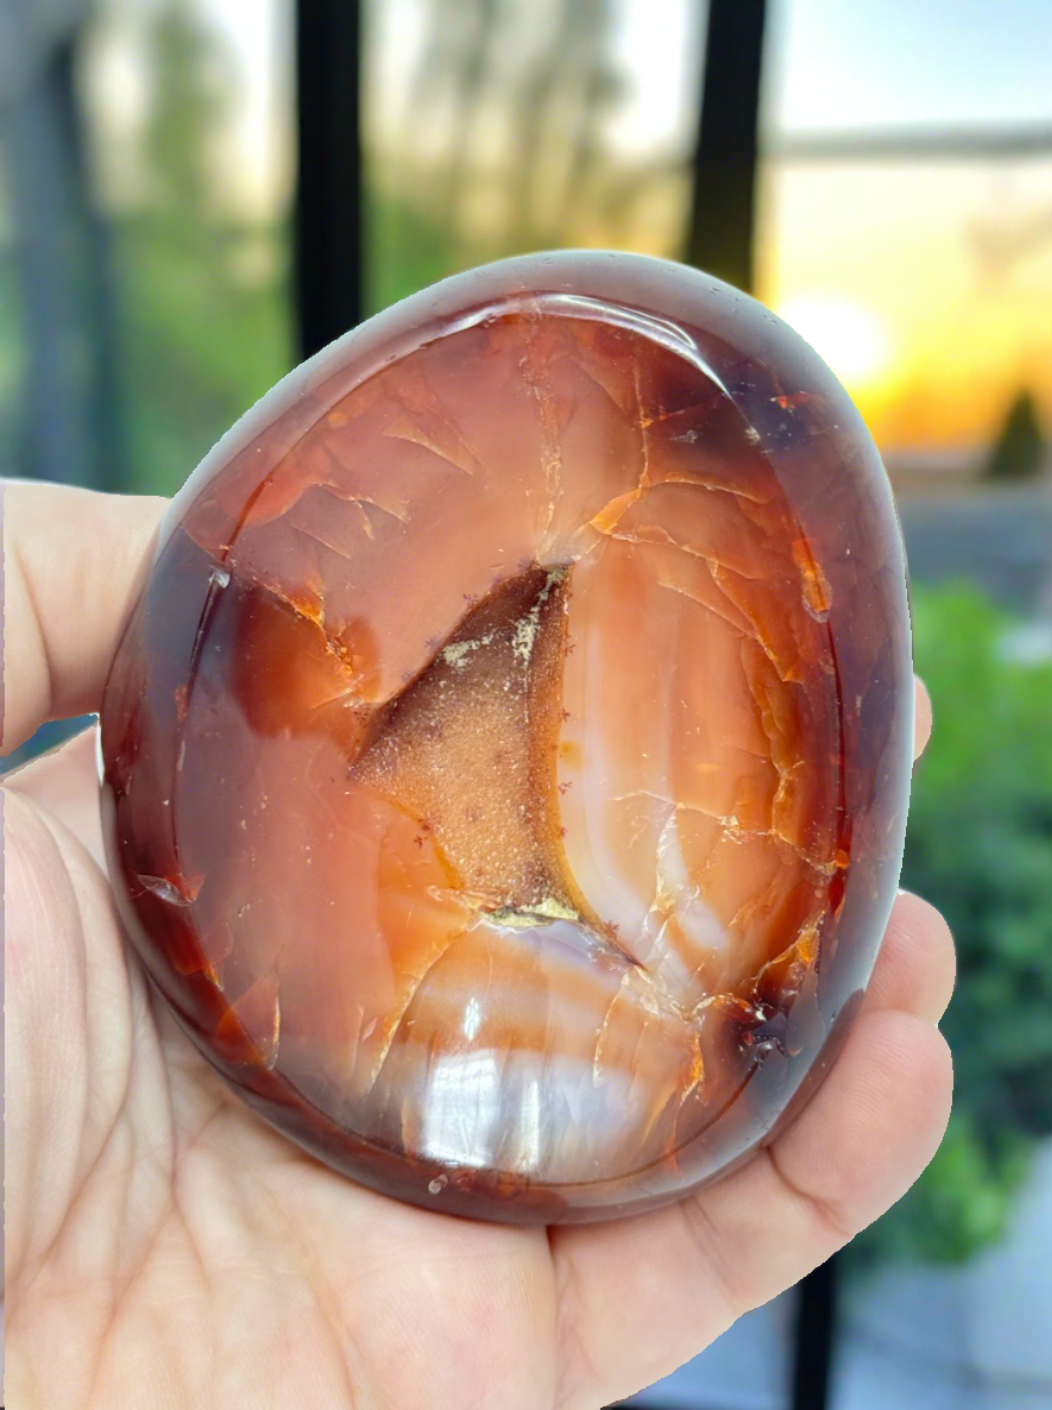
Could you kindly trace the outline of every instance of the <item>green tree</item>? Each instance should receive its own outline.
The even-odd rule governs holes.
[[[986,466],[984,478],[994,481],[1022,481],[1036,478],[1044,468],[1047,449],[1040,425],[1035,399],[1028,389],[1020,392],[1012,403]]]
[[[461,266],[519,251],[575,242],[589,206],[607,215],[604,195],[622,173],[606,160],[601,131],[608,112],[625,96],[626,84],[612,53],[617,17],[613,0],[558,0],[528,12],[513,0],[430,0],[423,13],[426,30],[395,138],[396,158],[372,192],[374,231],[383,231],[384,284],[408,290]],[[498,186],[506,217],[496,237],[482,235],[472,224],[469,196],[493,156],[489,129],[504,117],[509,134]],[[436,127],[446,134],[441,157],[424,165],[417,159],[417,133]]]
[[[159,200],[167,207],[175,207],[197,226],[213,207],[217,186],[213,149],[215,135],[229,115],[235,93],[236,73],[231,54],[218,35],[196,15],[189,0],[165,0],[150,28],[149,39],[152,74],[152,102],[145,143],[147,157]]]

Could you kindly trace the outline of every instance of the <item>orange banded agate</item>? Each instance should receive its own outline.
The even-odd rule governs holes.
[[[377,316],[289,375],[216,446],[173,502],[110,676],[102,713],[103,801],[110,864],[125,925],[151,979],[202,1052],[256,1110],[323,1161],[388,1194],[451,1213],[519,1222],[600,1219],[660,1205],[735,1166],[799,1110],[830,1063],[867,981],[898,881],[910,774],[912,685],[904,558],[889,487],[873,444],[845,392],[805,342],[756,302],[691,269],[635,256],[566,252],[511,260],[450,279]]]

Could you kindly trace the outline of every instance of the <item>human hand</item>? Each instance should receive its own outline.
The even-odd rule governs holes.
[[[702,1349],[742,1314],[789,1287],[897,1201],[931,1158],[944,1130],[952,1091],[949,1052],[936,1027],[953,989],[953,949],[945,922],[921,899],[900,894],[863,1007],[829,1076],[796,1122],[736,1173],[678,1203],[649,1214],[601,1225],[527,1228],[476,1223],[403,1205],[344,1179],[276,1134],[230,1092],[155,998],[123,942],[102,860],[93,728],[5,780],[7,1049],[7,1305],[9,1405],[70,1410],[294,1405],[309,1410],[396,1407],[589,1410],[648,1385]],[[165,503],[52,487],[6,488],[5,753],[46,719],[96,710],[144,555]],[[918,691],[918,749],[927,739],[931,710]]]

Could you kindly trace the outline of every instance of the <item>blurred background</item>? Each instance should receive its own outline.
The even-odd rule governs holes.
[[[296,362],[362,318],[441,276],[502,255],[542,247],[595,246],[636,250],[696,263],[755,293],[809,339],[850,389],[880,446],[897,494],[911,567],[917,667],[935,700],[935,740],[916,776],[904,881],[946,912],[960,945],[960,985],[944,1026],[955,1052],[958,1092],[947,1141],[913,1192],[834,1263],[741,1323],[691,1365],[631,1403],[702,1410],[1052,1408],[1052,688],[1052,4],[1034,0],[438,0],[0,0],[0,470],[130,492],[173,493],[220,434]],[[53,744],[64,727],[50,727],[29,748]]]

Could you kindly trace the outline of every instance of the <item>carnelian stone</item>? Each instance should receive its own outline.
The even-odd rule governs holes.
[[[571,1221],[635,1212],[672,1199],[739,1164],[801,1107],[834,1055],[872,968],[898,880],[911,768],[912,686],[905,567],[890,490],[876,451],[846,393],[805,342],[759,304],[695,270],[625,254],[565,253],[511,260],[451,279],[381,314],[289,375],[216,446],[172,504],[108,683],[102,714],[103,798],[109,860],[125,925],[151,979],[203,1053],[253,1107],[309,1151],[362,1183],[438,1210],[508,1221]]]

